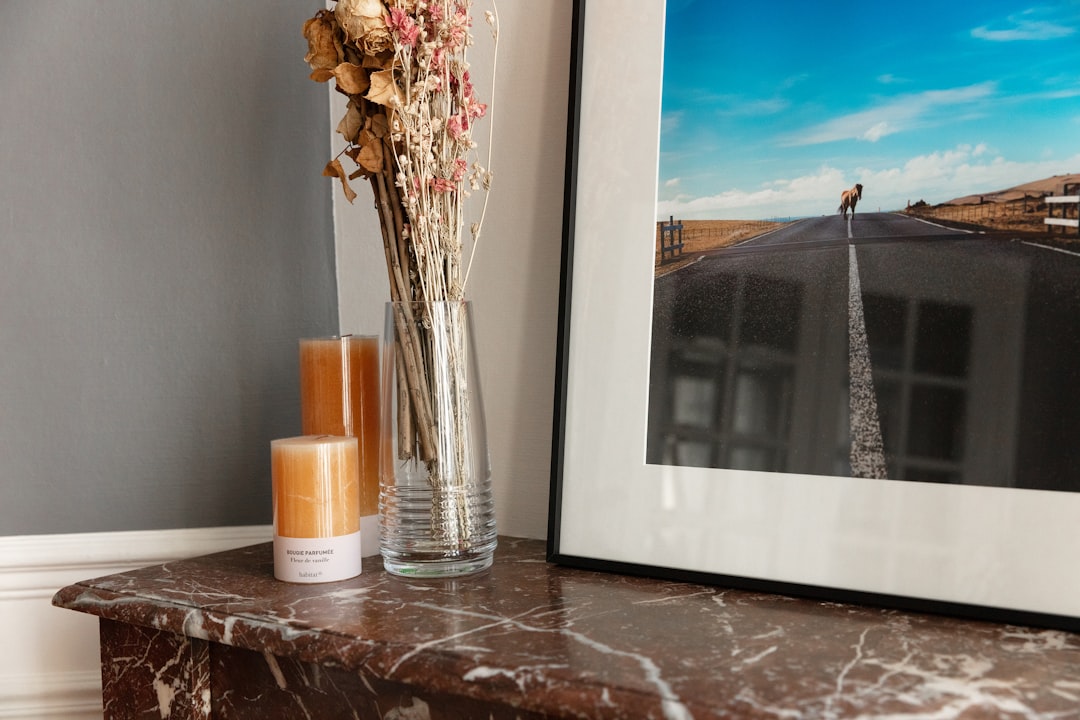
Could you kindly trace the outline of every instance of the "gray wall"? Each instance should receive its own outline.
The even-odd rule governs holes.
[[[314,4],[285,0],[52,0],[1,0],[0,5],[0,535],[257,524],[270,522],[269,440],[298,433],[296,338],[337,331],[331,186],[318,176],[329,151],[326,88],[308,80],[301,26]]]

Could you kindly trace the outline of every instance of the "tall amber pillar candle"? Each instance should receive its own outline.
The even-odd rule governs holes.
[[[348,336],[302,339],[300,343],[300,368],[302,432],[306,436],[324,434],[357,437],[360,455],[359,476],[361,500],[360,515],[375,516],[379,511],[379,451],[381,440],[379,401],[379,361],[380,345],[378,336]]]
[[[279,439],[271,442],[271,467],[273,491],[274,563],[275,577],[285,582],[314,583],[344,580],[360,574],[362,551],[360,527],[360,503],[358,442],[355,437],[319,435]]]

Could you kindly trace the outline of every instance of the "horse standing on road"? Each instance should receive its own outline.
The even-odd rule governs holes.
[[[846,217],[849,206],[854,217],[857,202],[862,199],[863,184],[856,184],[853,188],[843,191],[841,198],[841,203],[838,210]]]

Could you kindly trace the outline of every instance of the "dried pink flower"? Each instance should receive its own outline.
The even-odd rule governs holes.
[[[396,33],[399,42],[406,47],[415,48],[420,34],[420,27],[413,18],[404,10],[395,7],[390,10],[390,18],[387,24],[390,29]]]
[[[456,158],[454,161],[454,168],[452,177],[455,182],[460,183],[465,177],[468,167],[468,163],[462,158]]]
[[[466,134],[469,128],[468,119],[465,115],[460,114],[456,114],[447,119],[446,126],[449,136],[455,140],[461,140]]]
[[[432,189],[437,192],[450,193],[456,192],[457,188],[457,184],[444,178],[433,178],[430,182]]]

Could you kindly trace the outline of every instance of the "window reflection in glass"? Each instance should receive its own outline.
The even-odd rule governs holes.
[[[867,333],[874,365],[874,386],[890,478],[931,482],[961,482],[963,477],[964,439],[967,428],[968,381],[973,310],[970,306],[917,298],[867,295],[864,300]]]
[[[665,394],[668,406],[662,462],[693,466],[782,471],[787,449],[803,286],[785,279],[753,275],[718,275],[709,284],[684,287],[677,298],[678,314],[673,318]]]

